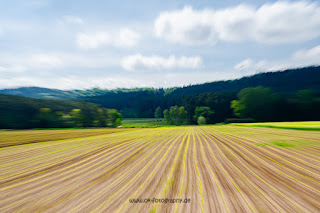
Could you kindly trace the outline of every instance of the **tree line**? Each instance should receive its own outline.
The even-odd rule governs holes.
[[[296,94],[276,93],[270,88],[260,86],[256,87],[243,89],[238,93],[207,93],[190,96],[183,96],[180,107],[176,105],[164,110],[164,117],[168,124],[174,125],[191,124],[210,124],[222,122],[256,122],[283,121],[311,121],[320,120],[320,94],[313,90],[308,89],[300,90]]]
[[[230,101],[237,99],[237,93],[243,89],[248,88],[253,88],[258,86],[262,86],[270,89],[281,96],[294,96],[299,90],[311,89],[316,92],[320,92],[320,66],[316,67],[308,67],[276,72],[260,73],[255,75],[233,80],[221,81],[214,82],[196,85],[191,85],[179,88],[162,89],[150,88],[122,89],[114,90],[104,94],[98,93],[87,96],[78,97],[75,101],[82,101],[95,103],[107,108],[113,108],[119,110],[124,118],[153,118],[155,110],[159,106],[163,109],[168,109],[172,106],[184,106],[188,113],[188,123],[194,123],[192,116],[196,106],[208,106],[216,112],[212,122],[223,122],[225,118],[229,118],[233,116],[233,112],[230,108]]]
[[[116,127],[121,125],[122,116],[116,109],[108,109],[92,103],[63,101],[59,100],[49,100],[29,98],[9,95],[0,95],[0,129],[17,129],[40,128],[60,128],[83,127]]]

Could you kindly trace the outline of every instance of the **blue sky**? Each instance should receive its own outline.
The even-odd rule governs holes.
[[[70,0],[66,1],[58,0],[12,0],[10,1],[0,1],[0,88],[9,88],[23,86],[36,86],[63,89],[83,89],[97,87],[110,89],[117,88],[150,87],[165,87],[180,86],[219,80],[232,79],[261,72],[311,65],[320,64],[320,3],[316,1],[266,1],[250,0],[246,1],[230,0],[221,1],[199,0],[171,0],[154,1],[140,0],[136,1],[122,0]]]

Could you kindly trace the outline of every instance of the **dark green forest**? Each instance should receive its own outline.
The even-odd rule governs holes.
[[[96,89],[86,90],[77,90],[67,91],[33,87],[2,90],[0,92],[11,95],[0,95],[0,128],[23,128],[46,127],[66,127],[81,126],[85,127],[102,126],[117,126],[121,115],[125,118],[150,118],[164,116],[169,124],[175,125],[205,123],[264,121],[287,121],[320,120],[320,66],[314,66],[275,72],[262,73],[234,80],[222,81],[169,89],[142,88],[107,90]],[[35,97],[43,99],[32,99],[19,96]],[[50,117],[50,122],[44,120],[45,116]]]
[[[0,129],[17,129],[40,128],[53,128],[88,127],[115,127],[121,125],[121,114],[116,111],[118,110],[111,109],[107,109],[96,104],[81,102],[75,102],[60,100],[52,100],[28,98],[24,97],[0,94]]]

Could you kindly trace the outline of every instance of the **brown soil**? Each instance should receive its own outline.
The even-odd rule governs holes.
[[[320,212],[320,157],[316,154],[320,147],[320,132],[304,133],[300,131],[271,129],[268,136],[305,139],[312,140],[312,146],[303,147],[257,146],[256,143],[264,143],[268,133],[266,129],[251,128],[223,127],[227,129],[211,127],[172,127],[129,131],[101,135],[97,137],[86,137],[67,140],[0,148],[0,212],[144,212],[304,212]],[[169,200],[165,203],[156,203],[153,199],[191,199],[189,203],[173,203]],[[151,199],[138,203],[131,203],[129,199]],[[249,129],[251,133],[245,133]],[[257,134],[253,133],[257,129]]]

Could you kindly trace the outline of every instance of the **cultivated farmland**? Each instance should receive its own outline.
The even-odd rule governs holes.
[[[229,126],[204,126],[202,127],[168,127],[109,132],[93,136],[88,133],[81,137],[53,141],[12,146],[12,139],[9,147],[0,148],[0,212],[165,212],[320,212],[320,131],[308,131]],[[4,141],[4,137],[10,137],[0,132],[0,138]],[[14,136],[18,138],[20,133],[13,132]],[[22,136],[28,138],[27,132]]]

